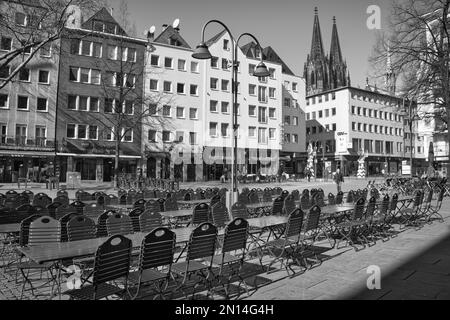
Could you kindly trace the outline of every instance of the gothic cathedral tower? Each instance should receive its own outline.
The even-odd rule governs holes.
[[[311,51],[307,58],[304,69],[304,76],[306,83],[306,94],[307,96],[350,85],[350,76],[347,70],[347,64],[343,58],[335,18],[333,18],[333,26],[330,53],[329,56],[325,55],[320,26],[317,6],[315,10]]]

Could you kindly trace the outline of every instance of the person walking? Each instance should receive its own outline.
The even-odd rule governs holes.
[[[334,179],[337,186],[337,191],[338,193],[342,191],[341,188],[341,183],[345,182],[344,181],[343,175],[340,170],[340,168],[337,168],[337,170]]]

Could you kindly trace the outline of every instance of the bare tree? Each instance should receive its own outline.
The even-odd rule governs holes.
[[[13,45],[7,43],[6,53],[0,55],[0,70],[5,70],[6,67],[11,67],[11,69],[6,77],[0,83],[0,90],[4,87],[15,78],[15,77],[33,58],[39,50],[51,44],[55,46],[62,35],[67,22],[74,17],[73,6],[77,6],[88,15],[93,12],[101,6],[103,1],[86,0],[5,0],[0,2],[0,29],[4,35],[11,37]]]

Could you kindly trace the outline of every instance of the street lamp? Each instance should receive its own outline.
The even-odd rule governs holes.
[[[408,109],[406,109],[405,104],[405,98],[403,98],[403,111],[401,114],[406,118],[408,122],[409,130],[410,138],[409,136],[410,148],[410,176],[412,179],[413,175],[413,169],[412,171],[413,166],[413,128],[412,130],[413,125],[413,121],[419,120],[419,116],[416,114],[412,115],[412,106],[413,100],[410,100]],[[405,147],[405,152],[406,150],[406,145]]]
[[[245,36],[248,36],[254,39],[261,52],[260,61],[253,74],[256,77],[266,77],[270,75],[270,73],[263,61],[262,49],[257,39],[251,33],[244,33],[239,36],[236,42],[229,28],[222,22],[218,20],[210,20],[203,25],[201,36],[201,41],[192,55],[193,58],[202,60],[211,59],[212,57],[207,44],[205,42],[205,28],[211,23],[217,23],[224,27],[231,39],[232,49],[232,95],[232,124],[234,139],[231,176],[232,191],[231,200],[231,205],[235,202],[234,198],[238,191],[237,184],[237,141],[238,137],[237,133],[238,129],[237,106],[237,98],[238,90],[237,83],[239,62],[238,61],[238,44],[240,39]]]

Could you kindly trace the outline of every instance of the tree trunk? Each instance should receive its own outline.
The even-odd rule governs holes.
[[[116,190],[119,186],[119,170],[120,152],[120,143],[117,139],[116,141],[115,148],[115,157],[114,176],[114,187]]]
[[[449,177],[450,173],[450,154],[449,156],[450,150],[450,132],[449,128],[450,122],[450,109],[448,106],[447,109],[447,139],[446,144],[447,150],[446,148],[447,155],[449,158],[448,162],[447,160],[446,171],[446,176]]]

